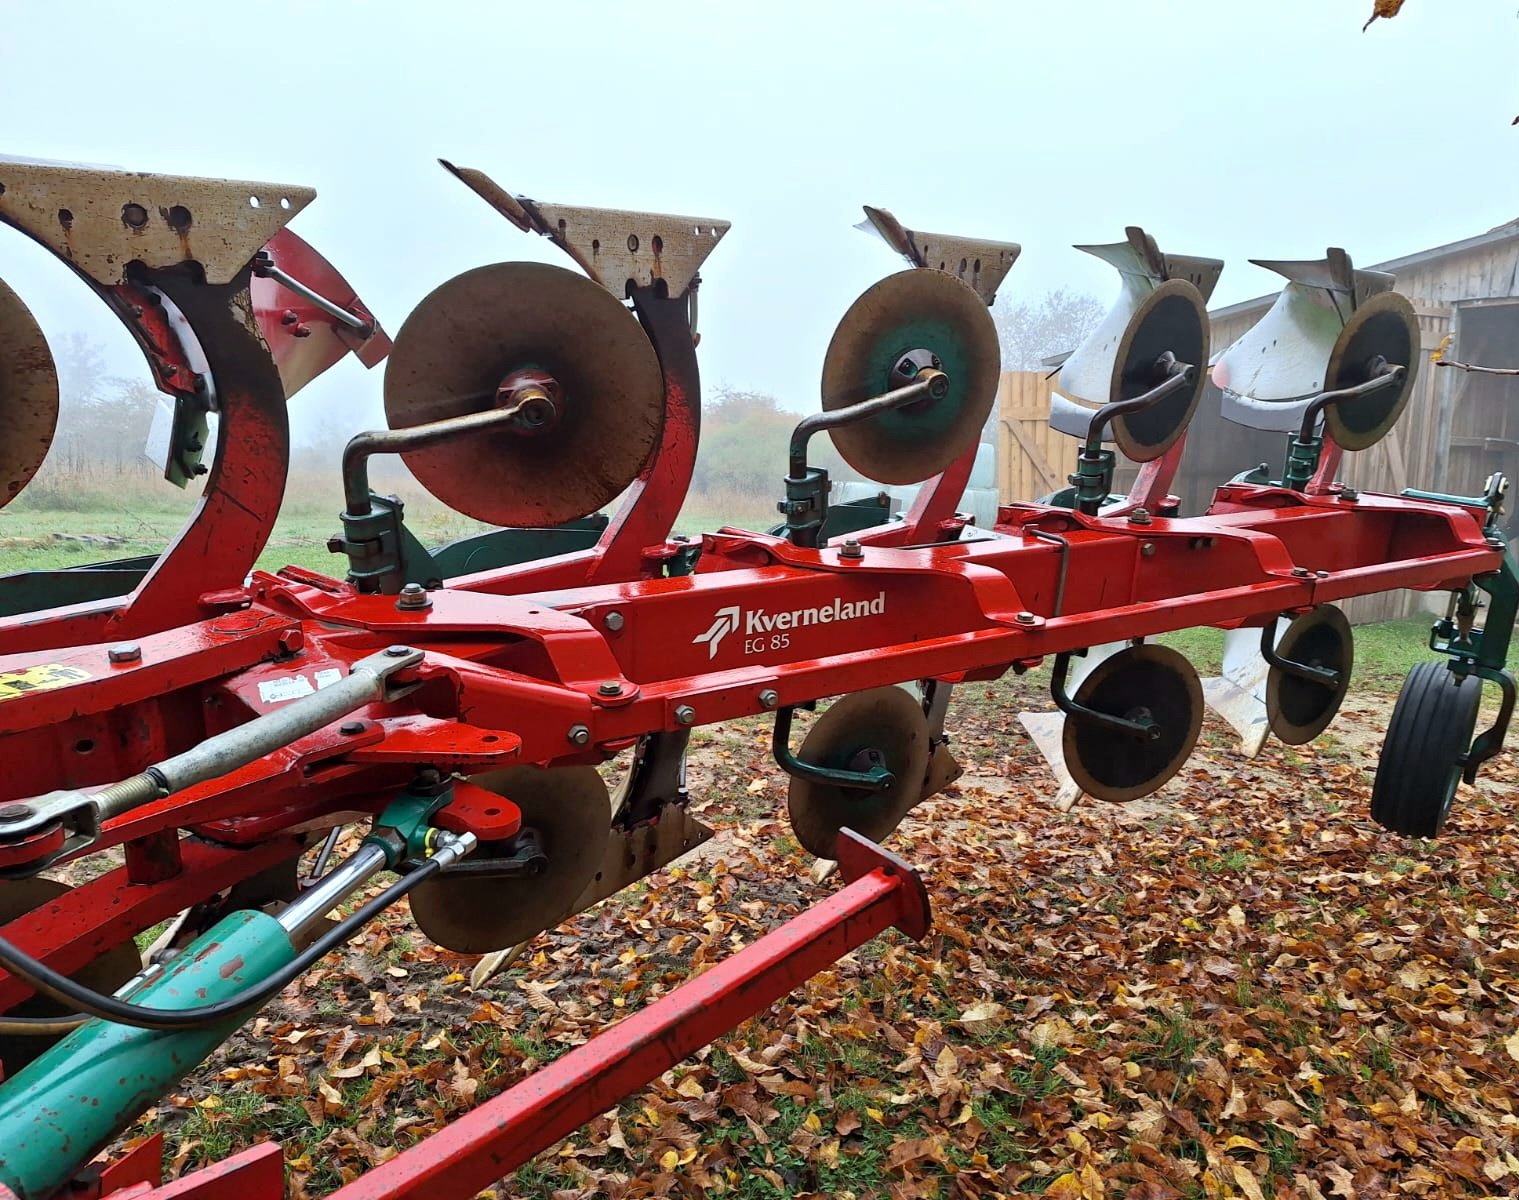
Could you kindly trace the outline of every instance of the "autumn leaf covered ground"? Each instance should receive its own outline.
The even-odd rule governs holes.
[[[1044,673],[959,690],[953,743],[968,772],[955,789],[917,809],[892,844],[927,877],[935,926],[922,946],[889,932],[501,1183],[500,1197],[775,1196],[896,1197],[1355,1197],[1519,1194],[1519,860],[1509,819],[1517,767],[1506,754],[1479,789],[1464,789],[1446,837],[1414,844],[1379,831],[1367,818],[1370,768],[1402,669],[1421,652],[1417,623],[1362,630],[1359,683],[1331,732],[1310,748],[1271,745],[1253,762],[1239,759],[1231,731],[1210,716],[1197,756],[1158,796],[1124,809],[1088,803],[1061,814],[1015,713],[1048,706]],[[466,981],[471,962],[431,948],[399,910],[289,991],[131,1132],[166,1131],[176,1171],[273,1136],[284,1143],[294,1196],[318,1196],[545,1063],[838,886],[813,884],[784,820],[784,779],[768,760],[768,729],[755,721],[700,733],[691,786],[718,837],[688,860],[540,939],[530,960],[474,993]],[[1184,642],[1205,670],[1217,644],[1192,634]]]

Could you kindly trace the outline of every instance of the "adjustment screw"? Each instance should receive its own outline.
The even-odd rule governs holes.
[[[622,692],[622,685],[616,681],[606,681],[598,684],[598,695],[606,697],[612,697],[619,696]]]
[[[33,810],[29,805],[22,803],[14,803],[0,806],[0,822],[12,822],[27,819],[33,815]]]
[[[1147,525],[1151,524],[1152,520],[1150,512],[1145,507],[1138,507],[1131,512],[1128,517],[1129,522],[1136,525]]]
[[[1145,542],[1141,544],[1141,554],[1145,557],[1153,557],[1156,551],[1156,545],[1152,542]]]
[[[1304,578],[1309,577],[1312,573],[1307,567],[1296,567],[1291,571],[1294,577]]]
[[[347,736],[355,736],[361,734],[365,728],[365,723],[362,721],[351,721],[341,724],[339,730],[342,735]]]
[[[779,698],[776,690],[768,688],[759,692],[758,699],[762,707],[768,710],[773,709],[778,705]]]
[[[1020,625],[1031,626],[1037,624],[1037,618],[1035,614],[1029,611],[1020,611],[1015,616],[1016,623]]]
[[[1347,502],[1355,502],[1359,496],[1358,490],[1353,487],[1346,486],[1341,489],[1339,496],[1340,499]]]
[[[691,725],[695,720],[696,715],[694,708],[688,705],[679,705],[674,712],[674,716],[677,723],[683,726]]]
[[[577,724],[570,727],[567,736],[570,743],[577,746],[586,746],[590,740],[590,731],[588,727],[582,724]]]
[[[612,632],[620,632],[624,627],[625,622],[623,615],[617,611],[607,612],[603,620],[604,625],[606,629]]]
[[[141,660],[141,649],[139,645],[131,643],[122,643],[108,648],[108,658],[110,662],[120,664],[136,662]]]
[[[389,647],[383,652],[387,657],[398,658],[409,656],[413,650],[407,646],[398,644]]]
[[[401,589],[396,604],[398,610],[424,610],[432,606],[432,601],[424,587],[417,583],[413,582],[405,584]]]
[[[863,557],[862,548],[858,540],[850,538],[843,541],[838,553],[841,559],[859,560]]]

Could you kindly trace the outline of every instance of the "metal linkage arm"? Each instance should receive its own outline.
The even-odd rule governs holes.
[[[148,802],[223,775],[284,747],[377,699],[393,698],[399,694],[388,682],[395,673],[422,661],[423,652],[409,647],[395,646],[356,662],[348,676],[327,687],[202,742],[196,746],[96,792],[66,789],[0,808],[0,847],[25,842],[31,852],[0,874],[31,874],[62,856],[87,847],[97,839],[103,822]]]

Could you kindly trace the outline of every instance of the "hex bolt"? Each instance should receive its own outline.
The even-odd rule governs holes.
[[[356,736],[362,733],[366,727],[364,721],[348,721],[339,726],[339,732],[345,736]]]
[[[412,653],[412,649],[408,646],[396,644],[389,647],[384,651],[385,655],[389,657],[396,658],[406,657]]]
[[[1143,557],[1153,557],[1156,552],[1156,545],[1152,542],[1143,542],[1140,548]]]
[[[303,631],[299,629],[291,629],[283,632],[279,638],[279,646],[283,654],[293,655],[304,648],[305,641]]]
[[[397,610],[424,610],[432,606],[432,601],[424,587],[420,584],[413,582],[404,585],[401,589],[396,602]]]
[[[1312,573],[1307,567],[1296,567],[1291,571],[1294,577],[1304,578],[1309,577]]]
[[[108,648],[108,660],[112,663],[120,664],[131,663],[140,661],[142,656],[140,646],[133,643],[121,643]]]
[[[863,550],[858,540],[850,538],[844,541],[839,550],[838,555],[840,559],[858,560],[863,557]]]
[[[767,688],[760,691],[758,698],[759,702],[763,708],[769,710],[777,707],[779,700],[778,692],[775,689]]]
[[[604,616],[603,621],[605,628],[611,632],[620,632],[624,627],[625,621],[623,615],[617,611],[611,611]]]
[[[598,685],[598,695],[605,697],[615,697],[621,695],[623,689],[621,684],[616,681],[604,681]]]
[[[1038,619],[1035,614],[1029,611],[1020,611],[1015,616],[1015,620],[1018,625],[1031,626],[1036,624]]]
[[[689,726],[695,721],[696,715],[694,708],[684,704],[677,707],[674,711],[674,716],[677,723],[683,726]]]
[[[1148,525],[1152,523],[1152,518],[1150,513],[1145,507],[1138,507],[1131,512],[1128,517],[1129,522],[1136,525]]]
[[[1330,573],[1326,570],[1318,570],[1314,572],[1317,579],[1327,579]]]
[[[1340,490],[1339,497],[1342,501],[1351,502],[1357,501],[1359,496],[1358,490],[1353,487],[1345,486]]]
[[[590,731],[588,727],[582,724],[577,724],[570,727],[567,734],[568,741],[572,744],[578,746],[586,746],[590,740]]]
[[[12,822],[27,819],[33,815],[33,810],[29,805],[22,803],[11,803],[0,807],[0,822]]]

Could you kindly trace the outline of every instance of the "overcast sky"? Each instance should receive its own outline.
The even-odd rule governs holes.
[[[544,240],[517,231],[434,163],[438,156],[485,170],[508,190],[544,200],[728,218],[734,227],[703,269],[701,358],[706,382],[771,392],[798,410],[817,406],[820,363],[834,325],[860,290],[900,265],[884,245],[853,230],[863,202],[890,208],[910,227],[1020,241],[1025,251],[1002,291],[1029,300],[1061,285],[1111,298],[1112,272],[1070,244],[1119,240],[1126,224],[1143,224],[1165,249],[1226,259],[1215,304],[1273,291],[1279,281],[1246,258],[1316,257],[1339,243],[1362,265],[1469,236],[1519,214],[1519,1],[1408,0],[1402,15],[1360,32],[1372,0],[984,3],[640,3],[174,4],[173,8],[9,0],[0,37],[1,153],[314,186],[319,198],[292,223],[347,275],[393,333],[419,299],[453,273],[510,257],[566,261]],[[146,372],[125,334],[79,283],[18,234],[0,227],[0,269],[54,335],[81,328],[109,344],[113,369]],[[335,412],[354,425],[378,418],[381,380],[350,359],[292,401],[297,429]]]

